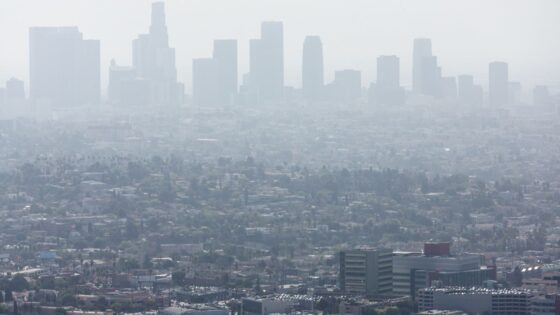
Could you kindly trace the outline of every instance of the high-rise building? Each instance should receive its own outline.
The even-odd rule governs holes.
[[[177,72],[175,62],[175,50],[169,47],[165,13],[165,7],[163,2],[154,2],[152,6],[151,22],[150,29],[148,34],[141,34],[138,38],[133,41],[133,66],[139,79],[148,80],[150,85],[150,101],[151,105],[172,106],[178,105],[182,102],[183,86],[177,80]]]
[[[237,40],[214,40],[213,60],[215,69],[216,91],[215,89],[216,101],[217,103],[223,105],[228,105],[232,103],[238,91],[238,65]]]
[[[361,76],[361,72],[357,70],[350,70],[346,70],[336,71],[334,80],[329,86],[330,97],[334,100],[345,103],[351,103],[356,101],[360,99],[362,93]]]
[[[420,71],[420,90],[419,90],[421,94],[438,98],[441,97],[441,70],[438,66],[437,56],[426,56],[421,58],[419,67]]]
[[[30,98],[34,101],[63,107],[98,103],[100,99],[100,43],[96,40],[84,40],[77,27],[32,27],[29,34],[30,54]]]
[[[283,26],[282,22],[263,22],[261,26],[261,38],[251,40],[250,45],[250,69],[252,90],[257,93],[260,101],[265,102],[272,102],[279,101],[283,98],[284,82],[284,60],[283,37]]]
[[[474,84],[474,80],[473,76],[469,75],[459,75],[457,81],[457,94],[459,103],[463,105],[472,106],[481,106],[483,103],[483,91],[482,86]]]
[[[128,83],[136,79],[137,77],[135,68],[130,66],[118,66],[114,60],[112,60],[109,69],[109,77],[108,96],[109,100],[115,103],[119,103],[123,102],[126,98],[123,92],[123,85]]]
[[[396,56],[381,56],[377,58],[377,81],[376,83],[378,87],[394,89],[400,87],[400,73],[399,58]]]
[[[323,94],[324,84],[324,78],[323,49],[321,40],[319,36],[307,36],[304,40],[302,70],[302,87],[304,96],[308,100],[315,101],[321,98]]]
[[[370,87],[370,103],[378,105],[401,105],[404,103],[405,95],[404,89],[400,87],[400,64],[398,56],[381,56],[377,58],[377,82]]]
[[[489,105],[495,107],[503,107],[508,105],[509,97],[509,83],[508,68],[508,64],[504,62],[493,62],[489,64],[489,91],[488,89],[489,97]]]
[[[232,104],[237,93],[238,86],[237,71],[237,42],[234,40],[216,40],[214,43],[214,50],[212,58],[193,59],[193,100],[194,104],[203,106],[214,105],[228,105]]]
[[[428,57],[432,56],[432,45],[430,39],[423,38],[419,38],[414,40],[413,54],[413,92],[418,93],[422,93],[424,84],[423,83],[424,74],[423,73],[423,62],[424,57]]]
[[[393,254],[391,249],[355,249],[340,252],[340,267],[339,278],[341,290],[348,294],[367,295],[375,295],[390,294],[392,289],[392,260]]]

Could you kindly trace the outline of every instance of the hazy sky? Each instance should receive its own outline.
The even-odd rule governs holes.
[[[438,56],[444,75],[474,74],[477,81],[485,84],[487,80],[487,65],[490,61],[501,60],[510,62],[510,80],[521,80],[528,91],[535,84],[547,84],[560,87],[560,0],[166,0],[168,26],[171,44],[177,51],[177,63],[180,77],[190,91],[191,63],[193,58],[208,57],[211,53],[213,38],[234,38],[239,40],[240,75],[248,71],[248,40],[259,36],[260,22],[266,20],[284,21],[287,85],[300,86],[300,75],[302,46],[305,35],[320,35],[323,40],[327,81],[331,80],[335,70],[349,68],[363,70],[364,85],[375,79],[375,57],[384,54],[395,54],[401,58],[401,80],[404,85],[411,85],[412,40],[416,37],[432,38],[434,54]],[[131,60],[131,41],[140,33],[147,32],[150,15],[150,0],[0,0],[0,84],[11,76],[28,80],[28,27],[33,26],[60,26],[77,25],[86,38],[101,39],[103,87],[106,85],[107,69],[111,58],[115,58],[119,64],[129,64]]]

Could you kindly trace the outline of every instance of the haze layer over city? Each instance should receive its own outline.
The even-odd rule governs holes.
[[[266,0],[166,0],[2,0],[0,8],[0,315],[70,314],[235,315],[306,314],[313,315],[446,314],[560,314],[560,3],[556,0],[515,1],[371,0]]]

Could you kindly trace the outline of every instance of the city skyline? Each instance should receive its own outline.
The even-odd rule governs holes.
[[[560,0],[188,0],[4,0],[0,2],[0,248],[0,315],[431,315],[435,314],[560,315],[560,36]]]
[[[497,15],[492,25],[488,13],[481,10],[480,23],[490,27],[484,36],[481,26],[470,26],[473,36],[459,36],[466,33],[457,33],[453,40],[444,40],[448,37],[441,29],[428,25],[420,26],[438,10],[445,10],[446,6],[439,1],[429,1],[424,8],[406,3],[406,10],[411,15],[408,27],[399,27],[394,24],[405,17],[396,16],[394,22],[387,22],[387,18],[379,19],[380,12],[397,13],[404,8],[405,4],[388,4],[383,0],[364,7],[363,13],[358,15],[354,26],[342,23],[355,8],[350,4],[342,11],[337,23],[330,27],[325,23],[324,14],[340,7],[335,4],[327,4],[315,23],[302,24],[302,18],[320,7],[313,0],[296,14],[288,14],[285,7],[291,7],[289,1],[284,7],[274,1],[268,9],[249,0],[250,5],[258,7],[243,22],[230,25],[215,22],[222,14],[214,13],[201,34],[194,34],[186,23],[198,23],[199,19],[191,15],[213,6],[196,3],[179,3],[175,1],[166,1],[170,46],[175,47],[179,79],[191,91],[191,60],[211,55],[212,41],[216,39],[237,39],[239,48],[239,82],[244,73],[248,73],[249,39],[258,37],[260,22],[268,20],[283,21],[284,28],[286,85],[301,87],[301,58],[304,38],[308,35],[320,36],[324,45],[325,65],[325,83],[333,80],[335,71],[343,69],[354,69],[362,71],[364,87],[376,80],[376,57],[383,55],[395,55],[401,59],[400,69],[402,85],[410,88],[412,72],[412,40],[417,37],[432,38],[433,49],[445,76],[467,74],[473,75],[475,80],[484,86],[488,83],[487,67],[491,61],[504,60],[510,64],[510,76],[513,80],[523,82],[524,94],[529,94],[533,85],[549,85],[554,92],[558,88],[559,80],[555,71],[550,71],[552,57],[543,58],[539,56],[554,56],[550,51],[558,48],[558,40],[552,34],[555,21],[551,19],[550,11],[559,5],[549,1],[542,1],[542,6],[533,6],[515,3],[509,8],[509,15]],[[84,10],[92,8],[85,0],[68,6],[68,12],[76,13],[73,20],[65,15],[52,14],[52,18],[39,17],[32,13],[25,15],[19,14],[20,19],[15,21],[5,13],[17,13],[33,1],[23,1],[18,8],[7,2],[0,5],[0,23],[11,26],[2,28],[5,36],[12,43],[0,53],[4,63],[0,65],[0,80],[4,81],[14,76],[28,82],[27,65],[20,60],[19,54],[27,49],[27,34],[22,41],[22,29],[34,26],[77,25],[86,38],[95,38],[101,41],[102,92],[106,94],[108,76],[107,71],[110,59],[115,58],[118,64],[130,64],[130,43],[137,34],[147,31],[150,6],[151,1],[144,1],[132,9],[128,1],[123,1],[107,12],[107,4],[101,0],[91,16],[103,13],[109,22],[126,11],[128,24],[108,35],[106,27],[92,24],[91,19],[85,16],[78,20]],[[464,9],[466,17],[475,12],[472,4],[461,3],[458,7],[447,11],[448,15],[439,19],[457,18],[459,9]],[[543,22],[536,26],[526,25],[522,28],[514,26],[514,18],[522,16],[537,18]],[[458,19],[455,26],[446,26],[447,32],[468,28],[465,18]],[[488,38],[506,27],[510,27],[512,31],[501,37],[498,44]],[[454,49],[466,49],[479,46],[484,41],[484,49],[470,50],[468,56],[450,52]],[[367,27],[371,35],[365,36],[363,32],[350,32],[359,25]],[[60,0],[51,2],[53,11],[66,2]],[[487,7],[489,11],[496,13],[499,5],[494,4]],[[384,35],[375,27],[387,24]],[[375,21],[364,23],[366,13]],[[342,42],[347,49],[341,49],[337,42]],[[6,29],[12,30],[7,36]]]

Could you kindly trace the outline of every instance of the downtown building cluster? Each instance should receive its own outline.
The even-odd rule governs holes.
[[[151,25],[148,33],[139,35],[132,43],[132,65],[123,66],[111,61],[106,99],[109,104],[141,108],[152,107],[167,109],[190,103],[199,106],[211,106],[277,104],[296,102],[348,105],[362,103],[383,106],[430,103],[448,103],[476,107],[486,104],[491,108],[501,109],[521,103],[521,83],[510,81],[507,62],[491,62],[488,69],[488,88],[486,92],[472,75],[445,76],[432,49],[432,40],[424,38],[414,40],[413,51],[412,86],[409,91],[402,86],[400,76],[400,58],[394,55],[378,56],[377,61],[377,79],[365,89],[361,71],[354,69],[336,70],[333,82],[325,83],[322,40],[317,36],[309,36],[304,39],[301,75],[301,90],[285,86],[284,35],[282,22],[262,22],[260,38],[250,40],[249,72],[240,76],[238,72],[238,42],[233,39],[214,41],[213,55],[208,58],[194,59],[192,63],[192,97],[186,98],[183,84],[177,81],[176,52],[169,44],[164,2],[152,3]],[[77,27],[32,27],[29,33],[30,90],[29,97],[35,109],[51,106],[55,108],[99,104],[106,101],[101,99],[100,57],[101,45],[99,40],[85,40]],[[0,90],[0,103],[15,104],[21,103],[21,84],[10,83]],[[546,86],[536,86],[533,91],[534,104],[548,108],[554,107],[558,100],[551,94]]]
[[[451,255],[449,243],[425,243],[423,252],[394,252],[389,249],[357,249],[340,252],[340,275],[339,282],[342,290],[350,294],[375,295],[389,295],[393,294],[414,297],[419,289],[429,287],[437,283],[449,286],[481,286],[487,281],[496,279],[496,271],[494,267],[483,265],[483,258],[479,255]]]
[[[339,252],[339,285],[342,292],[352,296],[367,296],[379,299],[388,299],[400,296],[408,296],[415,303],[418,314],[486,314],[505,315],[512,314],[523,315],[540,314],[555,315],[560,312],[560,295],[558,295],[558,274],[543,275],[543,280],[533,279],[524,280],[522,286],[517,288],[505,288],[498,286],[496,267],[483,265],[483,256],[474,254],[451,255],[449,243],[425,243],[423,252],[401,252],[383,248],[357,248]],[[362,305],[362,314],[364,314],[366,306]]]

